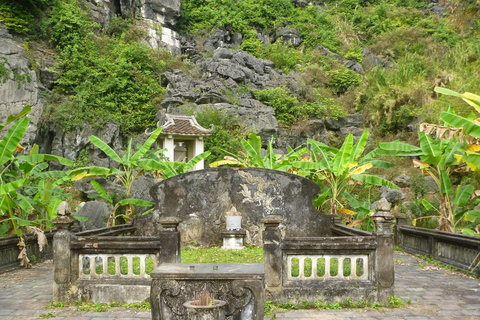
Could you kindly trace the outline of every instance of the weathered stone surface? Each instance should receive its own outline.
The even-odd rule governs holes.
[[[295,29],[288,27],[279,27],[276,32],[276,36],[281,39],[284,43],[289,44],[295,47],[298,47],[302,42],[299,31]]]
[[[306,143],[308,138],[316,140],[329,145],[329,141],[324,120],[308,120],[301,122],[297,125],[294,126],[289,129],[281,129],[280,131],[279,138],[277,139],[275,147],[284,149],[288,146],[295,148],[301,145]]]
[[[242,215],[243,227],[247,233],[245,240],[247,244],[260,245],[262,240],[261,230],[262,226],[261,221],[264,217],[270,214],[279,214],[284,216],[282,228],[287,236],[317,236],[330,234],[329,228],[331,219],[317,211],[313,206],[313,199],[319,191],[318,186],[311,181],[293,174],[273,170],[254,168],[247,169],[215,168],[191,172],[168,179],[154,186],[151,190],[151,194],[157,204],[151,214],[137,218],[135,225],[147,235],[154,234],[158,219],[167,216],[174,216],[183,220],[179,227],[182,237],[182,243],[188,244],[194,241],[201,245],[220,245],[222,241],[221,231],[225,229],[225,214],[234,205]]]
[[[381,198],[385,198],[388,202],[393,203],[395,203],[405,198],[405,194],[400,190],[396,190],[385,187],[382,186],[380,190],[381,195],[380,196]]]
[[[318,46],[315,48],[325,55],[330,56],[335,59],[342,63],[344,65],[349,69],[358,73],[361,74],[363,73],[363,68],[361,64],[357,61],[354,59],[345,59],[341,56],[338,54],[334,53],[326,48],[322,46]]]
[[[27,151],[33,146],[39,127],[39,122],[44,113],[45,103],[42,97],[42,92],[46,89],[38,82],[36,74],[31,68],[31,63],[24,48],[19,43],[15,42],[2,23],[0,23],[0,62],[6,69],[6,74],[4,78],[0,77],[0,119],[6,119],[9,115],[19,113],[26,105],[30,105],[32,110],[28,115],[30,122],[27,130],[21,142]]]
[[[81,221],[80,224],[83,231],[96,229],[106,227],[107,221],[112,209],[109,205],[103,202],[97,201],[90,201],[85,204],[74,216],[85,217],[89,219],[86,221]]]
[[[411,178],[407,175],[404,173],[402,173],[402,174],[396,177],[393,181],[393,183],[394,183],[401,188],[406,188],[411,186],[412,184]]]
[[[118,153],[122,150],[123,145],[118,125],[114,122],[110,121],[103,127],[94,132],[89,124],[85,123],[82,128],[78,128],[73,131],[66,132],[58,125],[52,125],[44,126],[37,137],[36,143],[38,144],[41,152],[61,156],[73,160],[77,159],[82,149],[86,148],[88,157],[93,165],[107,167],[116,166],[116,163],[106,156],[103,151],[92,145],[89,140],[89,136],[93,134],[109,145]],[[61,168],[54,161],[50,165],[51,168]]]
[[[362,64],[367,68],[373,68],[378,66],[383,67],[390,67],[394,64],[390,61],[386,61],[375,55],[369,50],[365,48],[362,48]]]
[[[357,127],[362,126],[364,122],[364,118],[362,114],[358,113],[356,114],[352,114],[345,117],[342,117],[337,119],[331,118],[327,118],[325,121],[326,128],[329,130],[335,131],[339,131],[343,128],[352,127]]]

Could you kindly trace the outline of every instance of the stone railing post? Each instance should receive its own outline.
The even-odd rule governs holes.
[[[402,232],[399,227],[408,225],[408,224],[407,220],[408,216],[402,213],[395,216],[396,220],[395,230],[395,234],[394,239],[395,237],[395,243],[398,247],[403,248],[403,243],[404,241]]]
[[[183,221],[175,217],[165,217],[160,219],[160,223],[163,229],[160,233],[161,242],[160,255],[160,263],[180,263],[181,261],[180,233],[178,230],[178,225]]]
[[[391,230],[394,219],[390,212],[390,205],[386,199],[382,198],[377,204],[377,212],[371,217],[375,220],[376,230],[373,235],[376,237],[377,247],[375,254],[375,277],[377,288],[377,301],[383,303],[388,303],[388,297],[394,296],[394,280],[395,276],[394,271],[394,252],[393,235]]]
[[[70,216],[70,211],[63,214],[59,214],[52,222],[57,229],[53,239],[53,263],[54,267],[53,278],[53,302],[67,302],[69,298],[68,294],[71,284],[71,279],[76,277],[72,273],[72,254],[70,248],[70,243],[75,236],[71,229],[71,228],[76,221],[76,219]]]
[[[282,246],[282,239],[281,232],[279,228],[280,223],[283,221],[283,216],[279,215],[269,215],[262,219],[262,223],[264,224],[265,228],[263,235],[264,262],[265,270],[265,275],[266,289],[271,292],[277,292],[282,290],[282,280],[283,262],[281,246]]]

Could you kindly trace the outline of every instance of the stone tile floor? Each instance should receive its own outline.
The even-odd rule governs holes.
[[[480,280],[470,278],[464,275],[433,267],[420,268],[425,262],[407,254],[395,252],[396,267],[395,295],[404,301],[411,300],[411,305],[406,308],[386,309],[377,310],[369,309],[353,309],[331,310],[296,310],[276,313],[276,319],[291,319],[302,320],[306,319],[341,320],[369,319],[396,320],[404,319],[409,320],[480,320]],[[50,312],[58,320],[68,319],[73,320],[129,319],[151,319],[150,311],[137,311],[129,309],[115,309],[104,312],[86,312],[76,311],[74,307],[65,308],[47,309],[46,307],[50,302],[52,295],[52,262],[46,262],[34,266],[34,268],[14,271],[0,275],[0,319],[4,320],[23,319],[40,319]]]

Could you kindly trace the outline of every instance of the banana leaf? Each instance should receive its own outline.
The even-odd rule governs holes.
[[[463,128],[463,133],[467,134],[476,138],[480,138],[480,125],[477,124],[470,120],[460,116],[453,113],[444,111],[440,115],[441,119],[449,125],[458,128]]]
[[[158,136],[161,132],[162,131],[162,127],[157,127],[157,128],[150,136],[145,142],[131,158],[132,161],[138,160],[140,158],[145,155],[146,152],[151,148],[152,144],[156,141]]]
[[[126,199],[124,199],[118,202],[119,204],[124,206],[126,205],[145,206],[150,206],[155,204],[152,202],[140,199],[128,198]]]
[[[113,200],[101,186],[98,182],[92,179],[90,182],[92,186],[99,195],[102,198],[112,205],[113,205]]]
[[[107,144],[97,137],[93,135],[92,134],[89,138],[89,139],[92,143],[104,152],[107,156],[113,160],[118,163],[122,163],[123,164],[122,160],[114,150]]]
[[[441,170],[440,173],[440,181],[441,179],[440,188],[441,186],[440,191],[443,194],[452,194],[454,193],[450,179],[446,170]]]
[[[353,162],[358,160],[358,159],[364,151],[365,149],[366,144],[368,140],[369,135],[369,131],[365,129],[362,133],[362,134],[353,147],[349,161],[349,162]]]
[[[47,154],[31,154],[29,155],[21,156],[17,156],[18,161],[23,161],[33,163],[41,163],[45,161],[56,161],[63,165],[70,166],[74,164],[74,161],[73,161],[59,156]]]
[[[345,140],[341,147],[335,156],[332,161],[333,161],[332,169],[334,174],[338,176],[342,175],[345,171],[347,168],[351,154],[353,146],[353,134],[349,134],[345,139]]]
[[[353,174],[349,177],[357,181],[360,181],[365,183],[374,185],[379,186],[385,186],[391,189],[398,189],[398,186],[391,182],[387,180],[373,175],[363,174]]]
[[[24,107],[21,112],[16,115],[9,115],[6,122],[0,124],[0,131],[3,130],[4,127],[13,122],[21,118],[31,112],[31,108],[30,105],[28,105]]]
[[[20,179],[18,180],[17,180],[7,183],[0,184],[0,195],[4,195],[10,192],[14,191],[25,184],[27,181],[27,179]]]
[[[424,154],[421,148],[395,140],[397,141],[382,143],[378,144],[377,154],[380,155],[407,156],[419,156]]]
[[[13,154],[26,131],[28,127],[29,119],[25,117],[16,122],[10,128],[7,133],[0,142],[0,166],[12,159]]]

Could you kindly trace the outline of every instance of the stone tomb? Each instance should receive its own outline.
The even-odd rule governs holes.
[[[175,217],[182,221],[179,226],[181,237],[182,246],[189,246],[193,244],[210,247],[222,245],[222,233],[226,228],[226,218],[227,214],[234,206],[242,217],[241,228],[246,231],[244,243],[258,246],[262,245],[263,230],[262,218],[271,215],[281,215],[283,220],[280,226],[283,236],[296,237],[331,236],[332,217],[321,214],[313,205],[313,200],[319,192],[319,187],[313,182],[300,176],[285,172],[260,168],[252,168],[244,169],[223,167],[194,171],[170,178],[163,181],[151,188],[150,193],[156,204],[151,214],[137,217],[135,223],[142,236],[153,236],[162,230],[158,221],[164,217]]]

